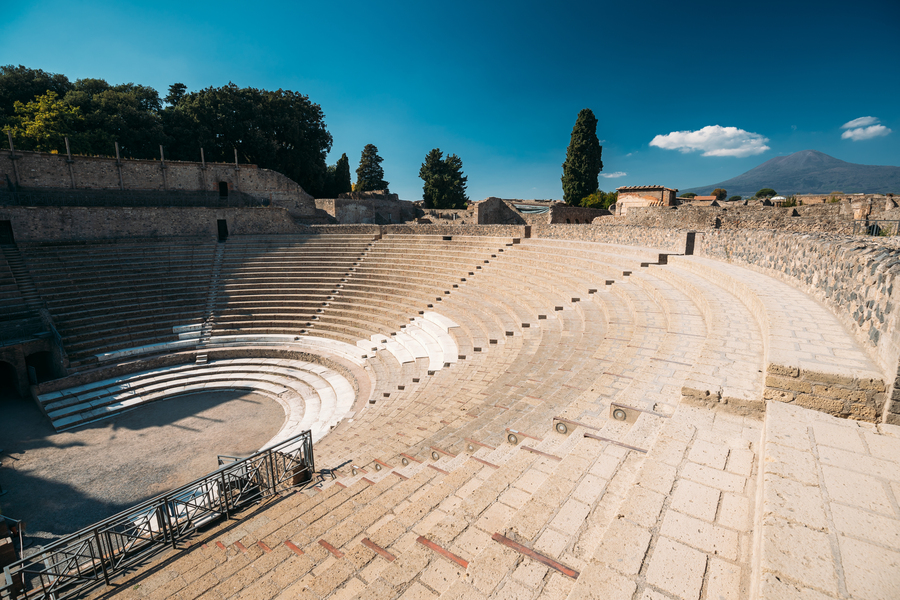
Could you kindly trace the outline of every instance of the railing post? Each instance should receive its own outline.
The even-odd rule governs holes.
[[[100,536],[98,530],[95,528],[93,531],[96,548],[98,555],[98,559],[101,565],[104,580],[107,586],[110,584],[110,580],[108,572],[106,566],[106,560],[103,554],[103,550]]]
[[[274,453],[272,450],[267,450],[267,460],[269,471],[269,488],[267,496],[274,495],[277,487],[277,479],[275,474]]]
[[[225,513],[226,519],[230,519],[230,511],[228,495],[228,489],[226,485],[225,479],[225,475],[224,470],[221,474],[222,488],[222,494],[224,498],[225,508]]]

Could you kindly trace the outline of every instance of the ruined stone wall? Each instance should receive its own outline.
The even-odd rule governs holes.
[[[351,194],[355,197],[343,197],[350,194],[334,199],[315,199],[316,208],[323,210],[341,224],[352,224],[356,223],[375,224],[402,223],[415,218],[417,212],[413,202],[397,200],[395,194],[385,197],[370,195]]]
[[[477,221],[476,209],[474,207],[467,209],[421,209],[423,214],[421,218],[430,220],[432,224],[474,225],[479,223]]]
[[[694,253],[749,267],[780,279],[816,298],[828,307],[855,336],[860,344],[867,349],[893,389],[888,408],[888,421],[900,422],[900,382],[898,368],[900,361],[900,277],[900,251],[894,241],[819,233],[800,235],[771,231],[710,230],[697,233]]]
[[[536,214],[524,214],[515,209],[511,201],[494,197],[490,197],[476,204],[476,215],[477,223],[481,225],[492,224],[511,225],[526,224],[531,225],[544,224],[548,223],[550,213]]]
[[[301,233],[305,228],[296,224],[286,210],[278,207],[256,208],[212,208],[194,207],[186,208],[74,207],[0,207],[0,220],[10,220],[16,242],[63,241],[184,236],[215,238],[217,234],[217,220],[226,219],[229,235],[250,235],[284,233]]]
[[[593,220],[594,224],[610,224],[665,228],[751,230],[768,229],[799,233],[814,232],[841,233],[851,234],[853,230],[854,209],[849,202],[798,206],[785,208],[754,204],[728,203],[724,206],[703,207],[690,204],[673,207],[632,207],[625,216],[602,216]],[[890,218],[892,214],[873,211],[869,218]]]
[[[649,247],[672,253],[684,253],[688,231],[666,228],[638,227],[626,225],[593,225],[574,227],[566,225],[552,224],[532,226],[531,231],[531,237],[593,242],[628,245]]]
[[[530,235],[528,226],[504,225],[451,225],[435,224],[415,225],[407,224],[405,225],[386,225],[381,227],[382,234],[408,234],[454,236],[484,236],[495,237],[526,238]]]
[[[571,206],[561,203],[556,203],[550,206],[549,217],[544,223],[557,224],[590,224],[594,218],[604,215],[612,214],[607,210]]]
[[[6,183],[6,176],[13,183],[25,189],[47,188],[81,190],[111,190],[204,191],[218,193],[220,182],[225,182],[230,190],[284,207],[294,216],[312,216],[316,210],[313,199],[295,182],[280,173],[252,165],[239,165],[220,163],[208,163],[147,160],[121,160],[106,157],[74,156],[70,162],[65,155],[17,151],[14,155],[5,150],[0,157],[0,182]]]

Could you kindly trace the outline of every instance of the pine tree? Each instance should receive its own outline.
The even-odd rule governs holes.
[[[597,120],[590,109],[583,109],[579,113],[574,127],[572,131],[570,143],[567,149],[566,161],[562,165],[563,169],[562,182],[564,201],[571,205],[579,205],[580,201],[594,192],[598,189],[598,176],[603,167],[601,158],[602,150],[596,132]]]
[[[376,146],[372,144],[367,144],[364,148],[362,152],[359,166],[357,170],[357,182],[354,190],[357,192],[380,190],[388,190],[388,182],[384,180],[384,173],[381,163],[383,160],[378,154],[378,150]]]
[[[458,209],[465,208],[469,200],[466,194],[467,177],[463,175],[461,158],[454,154],[443,158],[442,151],[436,147],[426,155],[425,162],[421,165],[419,175],[423,182],[423,203],[425,208],[450,209]]]

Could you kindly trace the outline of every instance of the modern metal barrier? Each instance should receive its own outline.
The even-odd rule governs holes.
[[[853,235],[886,236],[891,236],[900,234],[900,220],[856,220],[853,224]]]
[[[230,518],[231,514],[251,504],[271,497],[282,490],[311,480],[315,469],[311,431],[306,431],[290,439],[228,464],[193,482],[147,501],[50,544],[37,555],[18,561],[6,567],[0,580],[0,600],[32,599],[61,600],[74,597],[81,592],[102,582],[109,584],[111,579],[139,561],[169,546],[176,548],[177,542],[189,536],[199,528],[223,517]]]

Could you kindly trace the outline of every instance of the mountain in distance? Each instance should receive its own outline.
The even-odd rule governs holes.
[[[700,195],[706,195],[716,188],[725,188],[729,195],[753,196],[759,189],[768,187],[776,190],[779,194],[828,193],[839,191],[846,193],[900,193],[900,167],[863,165],[845,162],[815,150],[805,150],[786,156],[776,157],[736,177],[719,183],[682,190],[681,193],[693,192]]]

